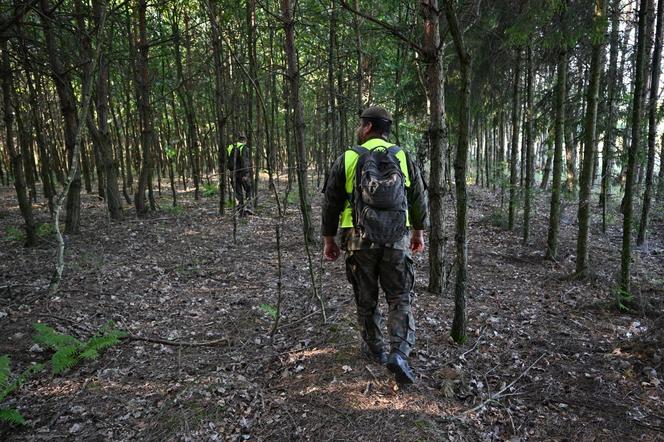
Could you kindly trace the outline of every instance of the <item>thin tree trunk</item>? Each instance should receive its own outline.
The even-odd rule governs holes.
[[[64,123],[64,129],[65,149],[67,153],[68,169],[72,167],[75,161],[78,162],[78,158],[74,158],[74,147],[79,124],[76,113],[77,106],[70,78],[70,70],[63,65],[62,54],[57,50],[55,38],[52,27],[54,19],[54,9],[50,7],[49,0],[40,0],[40,14],[46,45],[47,54],[52,71],[52,75],[60,103],[60,108]],[[65,233],[76,234],[80,232],[80,199],[81,181],[80,170],[78,166],[68,189],[66,204]]]
[[[297,167],[298,186],[301,212],[303,220],[303,232],[305,241],[308,245],[313,242],[314,236],[313,226],[311,222],[311,208],[307,192],[307,165],[306,150],[304,144],[304,123],[303,106],[299,94],[300,75],[295,45],[294,24],[294,2],[290,0],[281,0],[282,17],[285,34],[285,46],[288,68],[288,77],[290,85],[290,100],[293,113],[293,122]]]
[[[664,201],[664,134],[663,132],[660,142],[660,157],[659,155],[660,162],[658,178],[657,201],[660,202]]]
[[[138,36],[137,47],[138,53],[136,65],[135,80],[137,96],[138,110],[140,119],[142,158],[139,176],[138,187],[134,200],[136,211],[138,216],[144,216],[148,210],[145,200],[145,192],[148,187],[148,182],[152,165],[151,160],[154,134],[152,116],[152,108],[150,102],[150,80],[148,68],[148,58],[149,44],[147,36],[147,26],[146,22],[147,0],[138,0]]]
[[[545,255],[547,259],[555,260],[557,256],[560,219],[563,164],[563,154],[565,114],[565,104],[567,77],[568,60],[566,47],[564,45],[559,49],[557,69],[555,112],[554,143],[554,151],[552,185],[552,193],[551,197],[547,245],[547,249]],[[565,27],[565,10],[559,14],[559,21],[564,31]]]
[[[13,77],[11,69],[7,40],[5,39],[0,39],[2,55],[0,61],[1,85],[3,96],[3,104],[5,129],[6,135],[5,145],[9,155],[14,176],[14,185],[17,195],[20,211],[25,221],[26,239],[25,246],[34,246],[37,240],[36,231],[36,227],[33,215],[31,203],[28,196],[21,155],[15,148],[14,143],[13,123],[14,115],[14,107],[12,102],[13,88]]]
[[[567,174],[566,179],[566,192],[570,195],[575,195],[577,186],[577,174],[576,163],[577,159],[575,133],[574,127],[576,124],[573,105],[572,103],[568,102],[566,106],[565,139],[565,161]],[[568,96],[571,90],[571,85],[568,85]]]
[[[334,69],[336,62],[336,43],[337,17],[336,2],[332,0],[329,28],[328,56],[327,75],[328,102],[326,124],[328,137],[327,138],[327,144],[326,161],[334,154],[338,143],[337,139],[339,132],[338,126],[339,126],[337,107],[337,101],[335,84]]]
[[[34,156],[30,147],[31,141],[31,135],[23,121],[22,112],[18,104],[14,109],[18,132],[19,155],[22,161],[23,173],[26,187],[28,194],[28,200],[36,202],[36,192],[34,166]],[[15,88],[12,92],[15,97],[15,103],[21,103],[22,99],[17,90]]]
[[[208,16],[211,24],[211,40],[213,51],[213,57],[215,76],[215,108],[216,128],[219,177],[218,181],[219,191],[219,215],[224,215],[225,209],[226,183],[227,157],[224,140],[224,136],[226,117],[224,114],[224,100],[225,92],[223,88],[222,45],[219,26],[217,3],[213,0],[205,0],[207,3]],[[172,169],[172,163],[169,167]]]
[[[83,136],[79,152],[80,154],[81,166],[83,177],[84,188],[85,188],[87,194],[92,194],[92,189],[91,166],[89,157],[88,152],[88,140]],[[82,116],[85,118],[88,116]]]
[[[587,277],[589,269],[589,258],[588,243],[590,222],[591,194],[594,158],[597,143],[596,135],[598,100],[600,79],[602,68],[602,56],[604,49],[604,41],[607,0],[594,0],[594,13],[592,34],[596,37],[592,38],[592,48],[589,78],[587,93],[587,100],[585,120],[583,165],[580,180],[578,214],[578,226],[576,272],[577,276]]]
[[[508,229],[512,230],[514,226],[517,198],[517,185],[518,179],[517,172],[518,150],[518,142],[520,131],[520,119],[519,112],[521,107],[519,90],[520,76],[521,52],[519,48],[517,51],[514,70],[513,85],[512,110],[512,138],[511,143],[510,166],[509,193],[508,225]]]
[[[628,153],[628,158],[625,187],[625,193],[622,206],[623,217],[623,233],[619,290],[624,297],[630,294],[631,239],[633,218],[633,200],[637,158],[640,142],[641,133],[640,126],[641,121],[642,91],[644,84],[644,69],[646,61],[646,53],[645,49],[647,36],[645,34],[646,23],[650,4],[650,0],[640,0],[636,60],[636,68],[632,112],[632,136],[631,143]]]
[[[551,173],[552,166],[553,162],[553,153],[550,139],[547,133],[547,136],[542,147],[545,151],[546,158],[541,183],[539,188],[543,190],[547,189]]]
[[[601,178],[600,198],[599,202],[602,209],[602,231],[606,233],[607,225],[607,210],[610,198],[611,179],[613,164],[614,146],[616,138],[615,119],[616,121],[616,90],[618,86],[617,64],[620,39],[619,41],[620,12],[619,8],[620,4],[620,0],[614,0],[612,5],[611,18],[610,51],[607,84],[608,115],[604,139]]]
[[[457,208],[455,241],[456,245],[457,272],[455,286],[455,310],[451,333],[452,338],[458,343],[463,343],[466,339],[466,320],[465,298],[467,279],[467,206],[466,181],[467,158],[469,143],[468,136],[470,120],[469,104],[470,100],[470,58],[465,48],[462,35],[458,24],[456,14],[450,0],[444,0],[445,12],[460,63],[460,72],[461,84],[460,91],[461,101],[460,105],[458,141],[454,163],[455,177],[456,204]]]
[[[525,193],[524,197],[523,230],[523,244],[528,243],[530,232],[530,224],[532,201],[532,191],[534,180],[534,129],[533,100],[534,90],[533,79],[534,71],[532,56],[532,48],[529,44],[527,48],[527,71],[526,75],[527,79],[526,116],[525,121],[526,125],[525,168]]]
[[[198,148],[199,142],[192,95],[189,76],[185,75],[183,66],[180,42],[180,36],[177,13],[177,8],[173,8],[172,29],[173,34],[177,79],[178,83],[177,92],[185,112],[185,117],[187,124],[186,128],[187,148],[194,186],[194,200],[200,199],[200,171],[198,155]],[[188,26],[185,26],[185,46],[188,46]],[[187,12],[185,12],[185,23],[188,22]]]
[[[646,179],[641,216],[637,239],[637,245],[641,246],[645,242],[647,225],[651,207],[653,188],[653,180],[655,160],[655,148],[657,124],[657,101],[659,89],[660,68],[661,64],[662,36],[663,21],[662,16],[664,13],[664,0],[658,0],[656,32],[654,47],[651,73],[649,111],[648,147]],[[660,171],[662,167],[662,163],[660,161]]]
[[[426,80],[426,90],[429,107],[429,125],[428,130],[430,154],[430,183],[429,190],[431,223],[430,228],[430,243],[429,256],[430,270],[428,291],[437,295],[442,295],[446,291],[448,271],[447,265],[446,232],[444,221],[444,197],[446,192],[445,181],[445,158],[448,147],[448,138],[444,111],[445,107],[443,84],[444,76],[441,53],[441,45],[438,0],[423,0],[420,4],[421,13],[424,19],[424,27],[422,51]]]
[[[90,115],[88,125],[91,129],[91,133],[94,133],[99,153],[99,162],[97,168],[103,171],[98,175],[103,183],[99,183],[100,187],[100,196],[105,197],[110,216],[114,220],[122,220],[122,204],[117,185],[117,169],[115,165],[108,121],[109,72],[109,60],[102,50],[99,61],[99,72],[96,90],[97,127],[95,127]],[[94,24],[99,27],[102,16],[103,6],[100,0],[92,0]],[[86,43],[85,48],[89,59],[93,56],[90,46]],[[98,45],[106,45],[100,41]]]

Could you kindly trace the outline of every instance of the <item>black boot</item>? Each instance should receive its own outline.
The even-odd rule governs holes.
[[[380,365],[384,365],[388,362],[388,358],[387,354],[383,351],[378,351],[380,352],[373,353],[373,352],[369,354],[370,359],[374,362]]]
[[[363,344],[362,352],[366,358],[377,364],[381,365],[385,365],[388,361],[388,357],[386,353],[382,350],[377,351],[373,351]]]
[[[389,354],[386,366],[395,375],[395,379],[398,384],[411,384],[415,382],[415,376],[410,367],[405,357],[399,352],[394,351]]]

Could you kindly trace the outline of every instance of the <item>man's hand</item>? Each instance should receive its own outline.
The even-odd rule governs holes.
[[[324,248],[323,253],[326,260],[331,262],[336,260],[340,255],[340,250],[337,244],[336,244],[334,236],[324,236]]]
[[[411,252],[418,253],[424,251],[424,239],[423,230],[413,230],[411,235],[410,248]]]

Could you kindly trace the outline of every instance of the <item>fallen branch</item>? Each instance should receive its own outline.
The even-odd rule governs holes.
[[[373,378],[378,385],[379,381],[377,377],[374,373],[367,364],[366,366],[365,364],[365,368]]]
[[[486,324],[481,330],[478,338],[473,346],[458,357],[460,358],[458,359],[465,360],[465,356],[470,353],[476,349],[483,336],[486,329]]]
[[[496,401],[502,397],[502,394],[513,386],[525,375],[547,354],[544,353],[523,372],[509,384],[502,389],[496,393],[492,395],[487,399],[478,405],[459,414],[452,416],[446,418],[448,419],[459,419],[464,416],[485,407],[488,403]]]
[[[206,341],[198,341],[190,342],[176,341],[164,339],[156,338],[144,337],[133,335],[128,335],[121,340],[128,341],[140,341],[160,344],[172,346],[183,347],[191,347],[212,346],[222,344],[229,345],[230,347],[231,343],[228,338],[222,338],[214,340]]]

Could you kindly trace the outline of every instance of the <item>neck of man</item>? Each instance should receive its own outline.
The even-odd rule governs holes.
[[[385,138],[382,134],[374,133],[370,133],[358,140],[360,145],[361,145],[372,139],[379,138],[383,140],[387,141],[386,136]]]

